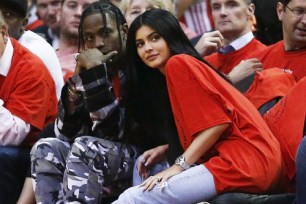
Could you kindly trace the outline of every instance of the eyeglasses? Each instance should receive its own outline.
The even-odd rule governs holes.
[[[305,13],[306,15],[306,9],[298,7],[299,8],[293,8],[293,9],[287,6],[285,7],[287,8],[297,17],[302,17]]]

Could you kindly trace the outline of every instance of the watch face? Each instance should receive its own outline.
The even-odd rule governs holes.
[[[176,160],[175,163],[181,165],[182,163],[183,161],[184,163],[183,156],[179,156]]]
[[[185,162],[185,159],[183,155],[180,156],[176,159],[175,164],[180,166],[185,170],[191,167],[190,166],[190,165]]]

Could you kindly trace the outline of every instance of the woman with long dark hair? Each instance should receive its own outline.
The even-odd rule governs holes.
[[[181,146],[184,150],[183,154],[176,159],[174,164],[167,169],[147,179],[139,186],[133,187],[125,191],[115,203],[195,203],[208,200],[221,193],[233,191],[260,193],[273,191],[281,172],[281,156],[279,144],[254,106],[221,75],[202,59],[196,51],[180,27],[176,17],[164,10],[154,9],[147,11],[136,19],[129,28],[127,44],[127,59],[129,60],[127,76],[128,81],[129,107],[135,107],[142,101],[146,99],[141,96],[139,90],[148,92],[156,91],[155,86],[158,71],[164,75]]]

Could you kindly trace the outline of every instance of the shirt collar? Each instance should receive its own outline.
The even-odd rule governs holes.
[[[0,60],[0,74],[4,76],[8,76],[7,75],[11,66],[11,64],[13,56],[14,49],[10,39],[9,37],[6,45],[2,56]]]
[[[234,50],[238,50],[240,49],[249,43],[254,37],[253,33],[251,31],[243,35],[229,44],[230,45],[234,47],[236,49]]]

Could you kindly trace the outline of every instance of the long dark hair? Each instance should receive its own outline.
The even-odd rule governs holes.
[[[157,69],[153,69],[144,64],[140,58],[137,52],[136,41],[135,36],[140,27],[144,25],[151,27],[154,30],[162,37],[163,37],[170,49],[172,55],[182,54],[186,54],[190,55],[206,64],[207,66],[215,71],[226,80],[229,81],[225,76],[214,68],[207,62],[203,58],[195,49],[185,34],[180,25],[176,17],[171,13],[165,10],[159,9],[151,9],[136,18],[129,28],[127,42],[128,75],[127,81],[128,81],[129,94],[131,94],[131,99],[132,103],[136,99],[140,101],[138,92],[145,91],[153,90],[149,88],[156,88],[153,86],[160,86],[161,81],[165,80],[161,73]]]

